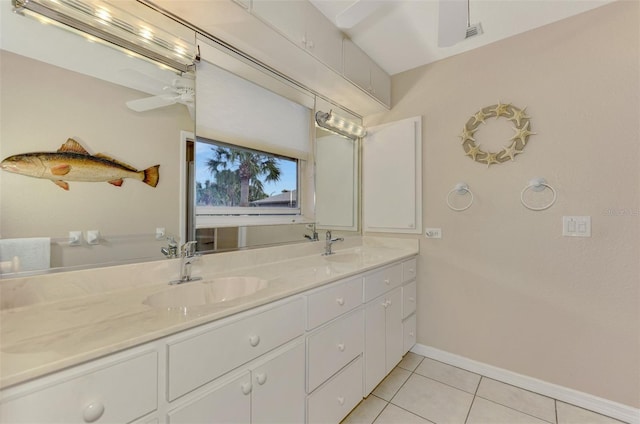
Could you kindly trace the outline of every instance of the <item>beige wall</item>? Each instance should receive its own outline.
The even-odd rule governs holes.
[[[143,113],[134,112],[126,107],[125,102],[149,95],[7,52],[2,50],[1,64],[2,86],[0,97],[1,103],[0,156],[4,158],[14,154],[38,151],[55,151],[70,137],[76,138],[91,154],[104,153],[141,170],[160,163],[160,181],[156,189],[133,179],[125,179],[121,188],[105,183],[69,182],[69,191],[65,191],[45,179],[38,179],[2,172],[0,176],[0,233],[3,238],[48,236],[63,239],[72,230],[99,230],[106,238],[130,235],[154,234],[156,227],[165,227],[167,233],[177,235],[179,222],[179,143],[181,130],[193,131],[193,122],[184,106],[176,105]],[[143,243],[139,240],[112,240],[99,246],[66,247],[54,244],[52,248],[52,266],[60,266],[105,262],[130,258],[162,257],[158,248],[167,242],[157,242],[151,237]]]
[[[443,228],[442,240],[420,239],[419,278],[418,343],[631,406],[640,407],[640,259],[639,12],[638,1],[622,1],[467,53],[393,76],[394,107],[390,112],[364,120],[368,126],[419,115],[423,116],[423,226]],[[534,133],[522,154],[515,161],[489,167],[466,158],[458,136],[469,117],[483,107],[502,101],[527,108]],[[522,207],[519,194],[531,177],[544,176],[559,194],[556,204],[546,211],[534,212]],[[468,211],[454,213],[445,205],[445,197],[458,181],[468,182],[477,199]],[[562,237],[562,215],[588,215],[592,217],[592,238]],[[497,151],[511,134],[511,121],[494,119],[485,129],[499,133],[498,139],[481,138],[483,147]]]

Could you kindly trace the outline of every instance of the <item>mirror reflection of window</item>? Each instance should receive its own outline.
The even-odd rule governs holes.
[[[195,182],[196,206],[262,208],[279,208],[298,209],[297,189],[298,173],[298,160],[259,151],[202,139],[197,139],[196,144]],[[252,214],[255,209],[250,209],[246,214]]]

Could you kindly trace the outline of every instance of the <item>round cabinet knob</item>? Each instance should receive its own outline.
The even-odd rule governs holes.
[[[415,298],[411,297],[410,296],[408,300],[411,302],[415,302]]]
[[[390,284],[390,280],[389,279],[385,279],[384,281],[386,285],[389,285]]]
[[[345,348],[345,345],[342,343],[341,343],[337,345],[337,347],[340,352],[344,352]]]
[[[344,298],[337,298],[336,301],[337,304],[341,306],[342,306],[346,303],[345,302]]]
[[[257,335],[253,335],[249,337],[249,342],[251,346],[255,347],[259,345],[260,341],[260,337]]]
[[[389,306],[388,301],[386,301],[381,304],[384,308],[387,308]]]
[[[252,385],[250,382],[246,382],[241,385],[241,389],[244,395],[247,395],[251,393],[252,389]]]
[[[346,398],[339,396],[341,397],[337,397],[337,400],[340,405],[344,405],[345,399]]]
[[[101,402],[97,401],[88,404],[83,411],[83,418],[84,422],[88,423],[92,423],[98,420],[103,414],[105,409],[104,405]]]
[[[413,274],[414,272],[415,274],[415,270],[412,268],[410,268],[409,271],[409,273]]]
[[[257,374],[256,375],[256,381],[259,383],[257,384],[264,385],[267,380],[267,375],[264,373],[259,373]]]

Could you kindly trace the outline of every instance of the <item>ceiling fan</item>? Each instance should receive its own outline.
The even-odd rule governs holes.
[[[438,47],[450,47],[468,38],[479,35],[483,33],[482,27],[480,23],[470,24],[469,4],[469,0],[439,0],[438,38]]]
[[[133,100],[126,102],[127,107],[137,112],[143,112],[176,104],[182,104],[186,106],[192,118],[194,118],[194,110],[195,88],[194,79],[186,75],[175,78],[171,81],[171,85],[162,88],[167,93],[140,99]]]

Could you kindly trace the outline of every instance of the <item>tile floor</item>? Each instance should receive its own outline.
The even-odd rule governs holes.
[[[548,424],[620,424],[620,421],[544,396],[490,379],[410,352],[403,359],[400,363],[376,388],[373,393],[361,402],[344,420],[342,424]]]

